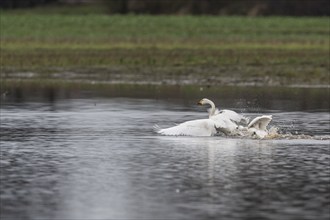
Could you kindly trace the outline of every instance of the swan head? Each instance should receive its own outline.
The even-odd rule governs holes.
[[[267,131],[260,130],[253,128],[251,128],[248,130],[251,136],[252,137],[260,139],[263,139],[267,137],[268,133]]]
[[[213,104],[214,106],[214,103],[210,100],[206,98],[204,98],[200,100],[197,104],[199,105],[203,105],[207,104],[212,105]]]

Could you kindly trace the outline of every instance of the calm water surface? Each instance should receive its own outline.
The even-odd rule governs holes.
[[[315,102],[304,104],[294,96],[289,100],[280,97],[272,98],[256,106],[253,98],[243,100],[237,97],[230,100],[217,98],[216,102],[252,117],[262,113],[273,114],[272,125],[280,128],[283,133],[298,134],[296,139],[259,140],[218,137],[168,137],[156,135],[152,128],[154,124],[164,127],[188,120],[206,117],[206,109],[195,105],[196,101],[202,97],[165,99],[161,98],[136,98],[102,97],[83,95],[67,98],[54,95],[47,99],[32,97],[25,98],[10,95],[1,103],[1,219],[285,219],[330,219],[330,183],[329,114],[328,101]],[[300,133],[314,137],[309,139],[298,139]]]

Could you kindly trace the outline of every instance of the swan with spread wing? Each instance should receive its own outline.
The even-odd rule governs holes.
[[[270,123],[272,119],[272,115],[263,115],[253,119],[248,125],[247,127],[239,126],[238,128],[239,132],[243,132],[239,134],[242,136],[243,136],[258,137],[256,138],[262,139],[268,136],[269,134],[269,132],[267,128],[268,124]]]
[[[270,120],[264,116],[257,117],[249,123],[249,119],[231,110],[220,110],[216,108],[214,103],[208,99],[204,98],[197,103],[200,105],[209,105],[212,107],[208,110],[209,114],[209,119],[200,119],[188,121],[169,128],[161,129],[157,125],[155,128],[157,133],[164,135],[179,136],[213,136],[220,132],[221,132],[227,135],[239,135],[243,133],[246,134],[256,135],[262,138],[266,136],[267,132],[266,127],[271,120],[271,115]]]

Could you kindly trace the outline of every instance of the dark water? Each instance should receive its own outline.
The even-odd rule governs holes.
[[[330,142],[328,90],[288,89],[283,95],[273,92],[258,90],[254,97],[253,87],[249,97],[247,92],[227,89],[220,91],[218,96],[215,90],[209,93],[192,91],[190,97],[186,90],[178,92],[161,90],[155,95],[154,90],[137,91],[137,97],[128,98],[124,90],[117,90],[123,93],[107,96],[98,92],[86,90],[35,90],[16,89],[10,89],[8,95],[1,101],[1,219],[325,219],[330,219]],[[257,140],[219,137],[168,137],[155,135],[152,128],[154,124],[164,127],[187,120],[207,117],[205,108],[197,107],[195,102],[204,97],[211,97],[221,106],[243,112],[250,117],[264,113],[273,114],[273,121],[271,125],[279,127],[283,133],[293,133],[292,139]],[[304,139],[295,138],[294,134],[305,134],[313,137]]]

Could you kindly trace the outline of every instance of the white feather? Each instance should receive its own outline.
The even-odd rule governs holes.
[[[272,115],[263,115],[255,118],[249,123],[248,128],[254,128],[259,130],[266,131],[267,127],[267,125],[271,122],[272,118]]]
[[[216,130],[214,121],[213,121],[209,119],[197,119],[199,120],[194,120],[185,122],[175,126],[169,128],[163,129],[158,130],[157,133],[164,135],[175,136],[211,136],[215,135],[217,131]]]
[[[223,110],[219,112],[219,116],[220,114],[225,116],[232,121],[238,124],[248,124],[249,120],[248,118],[243,116],[244,115],[239,114],[234,111],[230,110]]]

